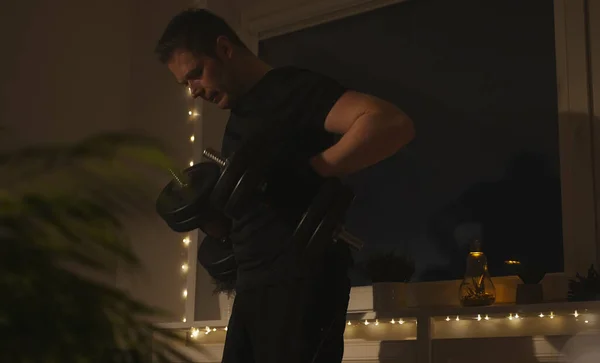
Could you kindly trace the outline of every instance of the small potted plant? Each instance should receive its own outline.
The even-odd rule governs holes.
[[[414,262],[408,256],[401,254],[397,254],[395,250],[387,252],[380,252],[372,253],[367,259],[363,267],[363,273],[372,281],[374,310],[377,311],[392,311],[402,307],[406,307],[406,284],[411,278],[415,270]]]
[[[543,302],[543,287],[540,283],[546,272],[532,261],[522,260],[509,260],[504,263],[509,273],[516,275],[520,278],[523,283],[518,285],[517,284],[516,299],[516,304],[534,304]]]
[[[600,276],[592,264],[588,270],[587,276],[583,276],[577,273],[575,279],[569,280],[569,284],[568,301],[589,301],[600,300]]]

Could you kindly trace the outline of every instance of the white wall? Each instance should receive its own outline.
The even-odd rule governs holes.
[[[5,1],[0,4],[0,41],[4,48],[0,62],[0,125],[9,128],[9,134],[1,133],[2,141],[0,148],[15,147],[29,143],[71,141],[103,131],[135,128],[157,137],[172,148],[172,154],[184,168],[193,156],[193,145],[189,143],[189,137],[196,125],[188,122],[189,99],[182,88],[175,83],[167,69],[159,64],[153,53],[154,45],[170,18],[179,11],[191,5],[191,1],[185,0],[166,1],[114,0],[87,2],[72,0],[31,0],[27,1]],[[149,210],[151,217],[131,221],[128,225],[135,249],[143,261],[145,269],[133,275],[121,270],[118,276],[109,277],[109,281],[130,290],[135,296],[174,314],[168,321],[179,320],[185,311],[181,293],[185,280],[180,271],[181,264],[187,257],[181,243],[182,236],[170,231],[153,211]],[[169,175],[160,176],[166,184]],[[218,308],[204,304],[207,310]]]
[[[12,130],[8,137],[2,135],[2,146],[16,146],[26,142],[73,140],[97,131],[121,128],[129,124],[128,115],[130,84],[129,73],[131,54],[129,50],[131,42],[128,30],[130,26],[129,1],[112,0],[99,2],[82,2],[74,0],[61,0],[53,1],[33,0],[29,1],[5,1],[0,4],[0,38],[3,48],[0,66],[0,122]]]

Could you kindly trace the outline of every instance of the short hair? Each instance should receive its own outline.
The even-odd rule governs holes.
[[[216,41],[219,36],[225,36],[234,44],[242,47],[248,49],[235,32],[222,18],[204,9],[192,8],[183,11],[172,18],[165,29],[156,46],[155,51],[161,63],[167,63],[177,49],[183,49],[191,52],[196,55],[204,55],[212,57],[216,57]]]

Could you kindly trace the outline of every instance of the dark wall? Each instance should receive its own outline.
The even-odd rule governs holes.
[[[348,216],[348,228],[366,241],[368,246],[357,258],[362,258],[375,249],[399,248],[410,252],[417,261],[418,279],[441,279],[459,277],[463,274],[467,244],[474,235],[482,236],[493,275],[506,274],[502,262],[509,258],[543,261],[545,270],[562,271],[562,244],[557,122],[556,76],[554,46],[553,1],[414,0],[262,41],[259,56],[276,66],[293,64],[326,74],[357,90],[370,93],[393,102],[407,112],[415,122],[418,138],[397,155],[350,178],[358,197]],[[539,258],[542,250],[551,257]]]

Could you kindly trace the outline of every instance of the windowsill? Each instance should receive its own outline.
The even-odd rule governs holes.
[[[373,290],[372,285],[352,288],[347,318],[349,323],[346,328],[344,361],[392,362],[401,357],[407,362],[416,362],[417,354],[424,345],[429,352],[434,349],[455,349],[462,344],[468,344],[469,339],[478,339],[480,345],[507,343],[503,338],[524,339],[534,346],[539,357],[553,359],[558,353],[548,340],[572,336],[587,330],[600,328],[600,301],[580,302],[557,301],[523,305],[508,302],[482,307],[440,306],[404,307],[388,311],[374,311],[373,306]],[[222,295],[220,299],[222,319],[216,320],[161,324],[162,327],[183,331],[197,331],[190,341],[201,346],[210,356],[193,356],[197,362],[219,362],[225,340],[227,323],[233,300]],[[444,281],[431,283],[415,283],[415,287],[424,290],[426,294],[440,292],[440,285],[453,287],[456,282]],[[512,281],[510,277],[505,281]]]
[[[458,295],[460,280],[411,283],[406,284],[406,295],[410,295],[410,302],[404,307],[394,309],[394,313],[403,312],[414,313],[434,309],[464,309],[460,306]],[[568,289],[568,281],[564,273],[551,273],[546,275],[540,283],[543,288],[545,301],[550,302],[562,301],[566,300]],[[523,282],[516,276],[504,276],[502,277],[493,277],[492,280],[496,288],[496,306],[503,306],[514,305],[516,300],[516,287]],[[373,297],[373,286],[352,287],[348,310],[349,313],[371,312],[375,311]]]
[[[476,321],[486,320],[485,317],[493,318],[504,317],[509,318],[517,314],[524,316],[552,315],[552,319],[567,315],[582,314],[587,310],[591,312],[600,311],[600,301],[580,302],[572,302],[564,301],[566,297],[566,280],[563,274],[550,274],[542,280],[545,296],[549,291],[552,296],[565,296],[561,301],[544,301],[544,303],[520,305],[515,304],[515,277],[502,277],[493,279],[498,288],[505,287],[504,295],[494,305],[479,307],[463,307],[457,304],[443,304],[449,300],[447,295],[449,291],[454,297],[458,292],[454,288],[460,281],[449,281],[414,283],[408,283],[423,296],[416,299],[424,302],[423,306],[403,306],[387,311],[376,311],[373,307],[373,286],[352,287],[347,316],[349,321],[364,321],[374,320],[389,321],[402,319],[415,322],[417,318],[422,319],[431,318],[434,322],[449,320],[450,316],[455,320],[457,316]],[[206,321],[178,322],[163,323],[159,326],[172,329],[211,328],[221,329],[227,326],[234,298],[229,298],[222,294],[219,298],[219,302],[221,314],[220,319]]]

